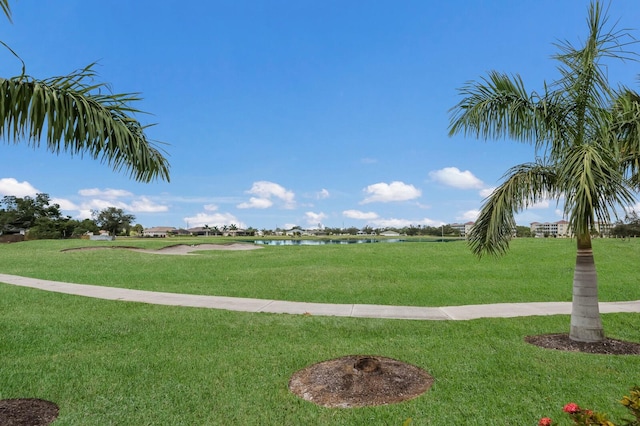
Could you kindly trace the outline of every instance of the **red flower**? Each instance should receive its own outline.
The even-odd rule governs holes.
[[[542,418],[541,418],[538,424],[538,426],[550,426],[552,425],[552,421],[550,418],[546,417]]]
[[[569,403],[564,406],[563,411],[571,414],[575,413],[579,411],[580,411],[580,407],[577,404],[573,403]]]

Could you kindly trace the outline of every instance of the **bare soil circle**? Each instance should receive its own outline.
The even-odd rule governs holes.
[[[607,338],[603,342],[591,343],[574,341],[570,339],[568,334],[545,334],[525,337],[525,342],[544,348],[557,350],[608,355],[640,355],[640,343],[630,342]]]
[[[47,426],[54,422],[58,416],[59,412],[58,406],[52,402],[35,398],[21,398],[17,399],[8,399],[0,400],[0,425],[5,426]]]
[[[415,398],[427,391],[433,383],[434,379],[425,371],[419,367],[386,357],[363,355],[351,355],[314,364],[296,372],[291,378],[289,384],[290,391],[303,399],[321,406],[333,408],[348,408],[392,404]]]

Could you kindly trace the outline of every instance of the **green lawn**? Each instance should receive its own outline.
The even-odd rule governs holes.
[[[524,343],[525,335],[568,331],[569,316],[477,320],[462,322],[429,322],[243,313],[97,300],[0,284],[0,398],[36,397],[54,401],[62,407],[57,425],[400,425],[409,417],[415,425],[535,425],[542,415],[565,421],[560,408],[569,401],[607,412],[618,420],[625,411],[617,402],[638,380],[639,357],[607,356],[544,350]],[[474,260],[462,243],[416,243],[299,247],[272,247],[246,252],[208,251],[196,256],[163,256],[114,250],[59,252],[61,248],[95,243],[79,241],[45,241],[0,245],[0,273],[97,284],[170,291],[321,301],[430,305],[532,300],[570,300],[574,246],[571,240],[518,240],[507,258]],[[326,409],[299,399],[287,390],[288,379],[297,370],[319,361],[352,354],[373,354],[399,359],[422,367],[436,379],[431,390],[415,400],[388,406],[353,409]],[[640,242],[595,241],[603,301],[640,299],[636,275]],[[608,336],[640,342],[639,314],[609,314],[602,316]],[[128,241],[117,244],[157,246],[174,241]]]
[[[514,241],[508,255],[499,259],[490,258],[476,259],[470,253],[464,241],[444,243],[383,243],[348,245],[306,246],[270,246],[250,251],[203,251],[191,256],[166,256],[120,250],[59,251],[65,247],[131,245],[154,247],[182,242],[218,242],[217,238],[182,240],[119,240],[113,243],[81,241],[36,241],[19,244],[0,245],[0,272],[71,282],[170,292],[318,302],[435,306],[487,303],[539,301],[570,301],[576,242],[568,239],[521,239]],[[635,273],[640,256],[640,241],[627,241],[608,239],[594,242],[600,285],[601,301],[640,300],[640,290]]]

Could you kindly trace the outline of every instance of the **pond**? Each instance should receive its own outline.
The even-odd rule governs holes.
[[[410,239],[388,238],[377,239],[369,238],[363,238],[359,239],[300,239],[270,240],[253,240],[254,244],[283,246],[304,245],[318,245],[341,244],[345,245],[352,244],[383,243],[393,243],[416,242],[441,242],[456,241],[449,239],[432,239],[427,238],[423,239]]]

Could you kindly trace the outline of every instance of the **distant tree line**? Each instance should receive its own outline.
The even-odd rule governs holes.
[[[640,237],[640,218],[636,212],[628,213],[623,221],[618,221],[611,231],[611,235],[615,237],[627,238],[636,237]]]
[[[33,197],[27,196],[23,197],[9,196],[4,196],[0,202],[0,235],[24,234],[26,239],[53,239],[78,238],[88,233],[98,233],[101,229],[106,230],[112,235],[117,235],[124,233],[128,235],[132,227],[131,223],[136,219],[133,215],[125,214],[120,208],[110,207],[103,210],[93,210],[91,218],[81,220],[73,219],[69,216],[63,216],[59,205],[51,202],[49,195],[44,193],[40,193]],[[142,231],[142,225],[136,225],[136,228]]]

